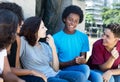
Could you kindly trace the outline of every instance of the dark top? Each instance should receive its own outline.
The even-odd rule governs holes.
[[[7,55],[10,66],[11,67],[15,67],[16,56],[17,48],[17,42],[15,41],[12,45],[10,50],[10,54]]]

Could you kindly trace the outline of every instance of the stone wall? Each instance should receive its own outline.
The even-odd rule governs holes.
[[[5,2],[14,2],[18,4],[18,5],[22,7],[24,14],[25,19],[32,16],[35,16],[35,7],[36,3],[35,0],[0,0],[0,1]]]
[[[1,1],[5,1],[3,2],[9,1],[10,2],[14,2],[18,4],[22,7],[24,14],[25,19],[31,16],[35,16],[35,10],[36,4],[35,0],[0,0]],[[80,6],[84,13],[85,13],[85,3],[78,0],[63,0],[61,8],[61,12],[59,18],[59,22],[57,26],[58,28],[55,29],[55,32],[57,32],[64,28],[64,25],[61,19],[61,17],[62,13],[65,8],[66,7],[72,4],[75,5]],[[85,26],[85,21],[84,19],[82,23],[78,25],[77,29],[83,32],[84,32]]]

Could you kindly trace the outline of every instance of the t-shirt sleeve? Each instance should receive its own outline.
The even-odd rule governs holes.
[[[81,52],[85,52],[89,51],[89,41],[87,35],[85,35],[83,40],[83,44]]]
[[[6,55],[7,57],[7,51],[8,50],[4,49],[0,51],[0,74],[2,74],[4,67],[4,59]]]
[[[44,43],[46,47],[45,46],[46,50],[47,54],[48,53],[49,60],[51,63],[52,59],[52,51],[51,47],[47,44]]]
[[[25,42],[24,37],[19,38],[21,39],[20,52],[20,57],[21,57],[24,51],[25,47]]]
[[[92,57],[91,55],[92,60],[92,64],[97,65],[103,64],[104,63],[104,59],[103,54],[104,54],[102,48],[104,47],[100,46],[100,44],[94,44],[93,46],[92,53]],[[102,45],[103,44],[101,44],[101,45]]]

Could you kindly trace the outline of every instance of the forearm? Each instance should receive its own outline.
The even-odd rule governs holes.
[[[100,65],[99,64],[99,68],[103,71],[105,71],[111,68],[115,60],[115,58],[114,60],[111,56],[104,64]]]
[[[3,80],[4,78],[4,82],[25,82],[12,73],[9,65],[7,57],[5,55],[5,59],[4,57],[5,61],[4,59],[4,69],[2,74]]]
[[[0,82],[3,82],[3,78],[0,77]]]
[[[11,70],[14,74],[18,76],[27,75],[31,75],[32,74],[32,70],[24,69],[15,68],[11,68]]]
[[[10,72],[6,73],[8,74],[3,74],[2,77],[4,78],[4,82],[26,82],[22,80]]]
[[[60,62],[60,69],[62,69],[66,67],[75,65],[84,64],[86,63],[85,54],[86,56],[85,52],[83,55],[81,52],[81,56],[77,57],[74,59],[70,61],[66,62]]]
[[[76,65],[76,64],[75,60],[71,60],[73,61],[65,62],[60,62],[60,69],[62,69],[66,67]]]
[[[120,75],[120,68],[116,69],[112,69],[108,71],[111,71],[112,73],[112,75]]]
[[[58,71],[59,69],[59,62],[57,54],[55,44],[52,48],[53,59],[52,64],[53,67],[55,71]]]

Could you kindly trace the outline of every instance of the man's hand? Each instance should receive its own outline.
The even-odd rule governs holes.
[[[116,46],[111,52],[113,58],[116,59],[119,57],[119,54],[117,50],[116,51]]]
[[[109,82],[110,79],[112,75],[112,71],[109,70],[107,71],[104,73],[103,73],[102,77],[103,75],[103,82]]]

